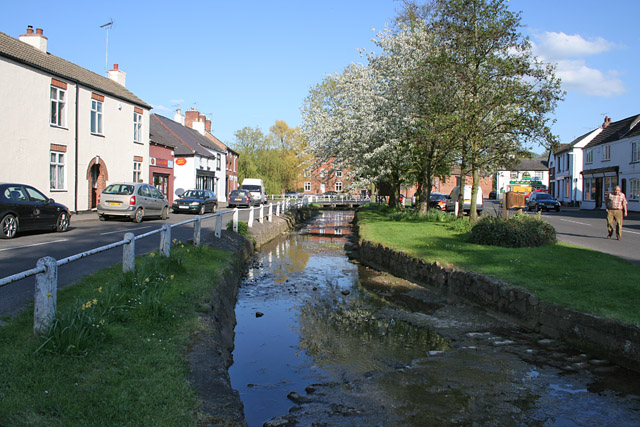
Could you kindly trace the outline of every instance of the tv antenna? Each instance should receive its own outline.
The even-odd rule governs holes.
[[[109,75],[108,74],[108,49],[109,31],[113,26],[114,22],[112,18],[109,18],[109,22],[100,26],[100,28],[105,29],[106,29],[106,43],[105,64],[105,76]]]

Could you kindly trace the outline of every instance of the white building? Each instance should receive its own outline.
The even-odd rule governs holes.
[[[582,209],[604,209],[606,195],[613,190],[615,186],[620,185],[628,200],[628,210],[640,212],[640,115],[635,115],[613,123],[608,117],[598,134],[583,149],[584,154],[582,175],[584,179]]]
[[[506,192],[530,193],[531,187],[542,188],[540,187],[548,188],[549,182],[549,169],[547,164],[547,160],[541,158],[529,159],[519,159],[516,164],[507,170],[501,170],[496,173],[496,177],[497,199],[502,199]]]
[[[196,131],[168,118],[155,114],[151,114],[151,133],[154,141],[162,144],[174,146],[174,194],[179,196],[184,191],[190,189],[208,189],[215,192],[219,201],[225,201],[224,193],[225,189],[225,175],[223,163],[224,152],[217,149],[208,138]]]
[[[24,183],[32,185],[76,212],[95,208],[97,196],[107,183],[114,181],[135,181],[148,178],[149,138],[149,112],[151,107],[125,88],[125,74],[115,65],[108,78],[99,75],[47,52],[48,40],[41,29],[28,28],[19,40],[0,32],[0,141],[2,153],[0,157],[0,181]]]
[[[548,165],[549,169],[549,193],[558,199],[563,205],[570,206],[579,205],[583,199],[583,177],[581,173],[583,165],[583,148],[595,138],[603,128],[597,128],[577,138],[570,143],[561,145],[555,152],[551,151],[549,155]]]

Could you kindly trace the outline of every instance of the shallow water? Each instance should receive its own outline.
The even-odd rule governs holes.
[[[260,426],[273,418],[272,425],[297,422],[302,425],[422,425],[462,424],[479,425],[640,425],[640,377],[607,362],[573,351],[561,343],[531,334],[470,307],[451,303],[412,284],[349,262],[343,248],[353,215],[349,212],[326,212],[305,227],[265,246],[253,259],[239,292],[234,360],[230,373],[233,387],[240,392],[249,426]]]

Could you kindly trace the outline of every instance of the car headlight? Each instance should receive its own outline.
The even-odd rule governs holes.
[[[200,202],[192,202],[191,201],[190,206],[199,206],[200,204]]]

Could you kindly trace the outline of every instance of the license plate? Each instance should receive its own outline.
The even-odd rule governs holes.
[[[190,207],[186,206],[179,206],[179,209],[187,209]]]
[[[237,201],[243,201],[243,199],[239,198],[235,198],[232,200]]]
[[[109,202],[109,205],[112,206],[120,206],[121,204],[121,202]]]

